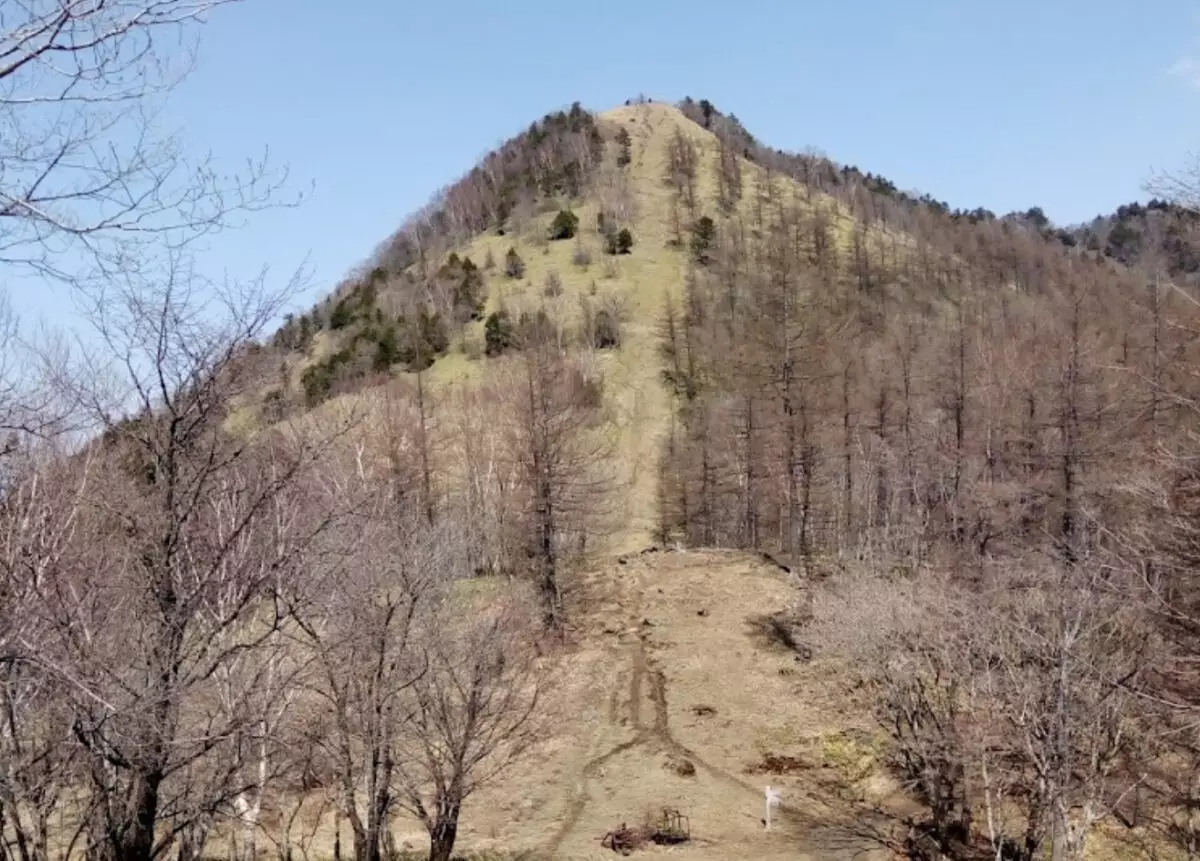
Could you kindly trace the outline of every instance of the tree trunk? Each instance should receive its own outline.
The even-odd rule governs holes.
[[[153,854],[159,790],[162,776],[153,774],[139,776],[133,789],[133,811],[124,834],[114,833],[111,837],[111,848],[114,854],[114,861],[151,861]]]
[[[431,831],[431,843],[429,861],[450,861],[457,835],[457,822],[458,810],[456,806],[452,809],[440,814],[434,827]]]

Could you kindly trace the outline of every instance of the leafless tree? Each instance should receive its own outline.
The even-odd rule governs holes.
[[[378,453],[359,443],[350,459],[330,458],[323,467],[327,491],[333,499],[349,500],[353,513],[338,532],[338,548],[323,570],[308,572],[314,580],[310,601],[297,615],[296,649],[312,657],[305,687],[306,708],[314,710],[314,739],[336,783],[337,808],[350,824],[357,861],[378,861],[388,849],[389,823],[397,802],[395,779],[402,762],[397,751],[409,729],[411,714],[410,691],[428,672],[429,659],[418,636],[419,620],[447,583],[467,570],[467,556],[461,534],[451,522],[430,523],[420,507],[396,506],[393,484],[397,479],[393,454],[386,443]]]
[[[542,603],[545,626],[560,631],[564,622],[560,576],[563,562],[580,549],[579,543],[602,522],[613,485],[606,453],[611,445],[598,421],[602,381],[589,377],[550,340],[535,335],[525,343],[512,374],[502,383],[508,407],[508,448],[519,482],[519,491],[525,506],[525,545]]]
[[[530,748],[544,730],[537,712],[544,675],[534,649],[540,633],[525,590],[507,595],[472,596],[463,591],[444,594],[421,615],[420,626],[426,670],[411,686],[408,724],[399,738],[396,774],[400,806],[417,816],[431,836],[430,861],[449,861],[456,839],[460,812],[465,801]]]
[[[235,0],[29,0],[5,5],[0,16],[0,264],[88,285],[141,263],[164,243],[176,248],[229,225],[237,213],[268,206],[286,176],[269,169],[265,159],[249,163],[244,175],[230,179],[211,162],[189,163],[181,140],[160,127],[164,100],[191,68],[199,30],[212,11]]]
[[[254,694],[273,663],[261,662],[253,672],[226,673],[246,653],[272,642],[288,611],[277,587],[298,569],[306,551],[333,515],[302,516],[301,481],[338,429],[326,434],[268,432],[248,438],[235,437],[224,428],[231,397],[254,386],[253,340],[274,314],[279,297],[253,287],[219,292],[224,308],[201,304],[194,285],[181,279],[153,289],[128,286],[95,311],[108,362],[95,355],[75,395],[105,432],[87,448],[90,477],[77,506],[78,520],[65,564],[54,566],[34,591],[32,614],[39,626],[34,663],[68,692],[72,732],[84,755],[84,770],[90,791],[89,854],[106,858],[153,859],[170,850],[194,858],[214,822],[228,813],[237,794],[252,786],[239,743],[262,724]],[[131,403],[135,411],[132,418],[117,418]]]

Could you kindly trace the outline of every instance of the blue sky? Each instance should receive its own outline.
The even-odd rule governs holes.
[[[401,0],[250,0],[218,11],[204,32],[199,68],[174,97],[166,120],[182,128],[197,154],[210,150],[230,167],[270,145],[274,159],[289,164],[297,189],[315,182],[315,192],[302,208],[256,216],[251,227],[214,242],[205,264],[238,277],[268,264],[281,278],[307,257],[315,273],[308,299],[323,293],[436,190],[467,170],[479,156],[544,113],[579,99],[588,108],[605,109],[641,92],[656,99],[705,98],[736,116],[762,141],[784,149],[820,148],[830,156],[963,207],[985,206],[999,212],[1039,205],[1059,224],[1079,221],[1138,197],[1150,169],[1177,166],[1200,147],[1200,3],[1164,0],[1139,4],[1112,0],[839,0],[662,0],[577,2],[452,0],[418,4]],[[63,296],[12,286],[16,306],[54,318],[67,306]]]

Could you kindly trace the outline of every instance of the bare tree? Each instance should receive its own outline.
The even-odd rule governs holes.
[[[523,590],[518,594],[472,598],[461,592],[451,592],[429,607],[419,621],[427,670],[411,686],[408,724],[401,735],[396,774],[400,806],[416,815],[430,833],[430,861],[449,861],[455,844],[460,813],[464,802],[534,744],[543,728],[537,719],[543,676],[534,648],[539,634],[535,619],[527,610],[528,600]]]
[[[59,579],[70,556],[90,468],[62,468],[60,450],[23,451],[17,464],[8,462],[0,516],[0,765],[0,842],[20,861],[47,861],[53,845],[68,854],[79,844],[84,814],[66,822],[60,816],[67,808],[87,812],[88,798],[78,790],[82,772],[78,747],[72,743],[69,680],[46,671],[39,655],[45,631],[37,612],[41,592]]]
[[[236,0],[31,0],[7,5],[0,13],[0,229],[0,263],[80,284],[140,265],[164,241],[175,248],[227,226],[234,214],[267,206],[285,177],[268,169],[265,159],[250,163],[245,174],[229,180],[212,162],[188,163],[180,140],[160,127],[161,104],[191,68],[199,31],[211,11]]]
[[[560,573],[563,561],[582,546],[570,544],[571,537],[582,543],[590,528],[600,524],[612,485],[607,456],[609,441],[597,425],[602,390],[601,381],[587,377],[576,363],[560,352],[549,339],[534,336],[527,341],[511,378],[506,381],[505,394],[509,408],[509,450],[519,478],[521,495],[526,505],[526,551],[532,561],[547,627],[560,631],[564,622]]]
[[[350,823],[356,861],[378,861],[389,848],[389,821],[397,801],[394,785],[401,762],[398,751],[411,720],[410,690],[426,675],[429,663],[418,638],[418,620],[448,581],[468,568],[464,542],[453,524],[441,521],[430,524],[423,511],[395,506],[395,455],[387,442],[377,458],[365,445],[358,445],[350,463],[331,457],[324,467],[325,484],[332,499],[349,500],[354,513],[338,532],[337,548],[322,571],[314,571],[309,603],[297,615],[296,647],[312,659],[305,687],[308,707],[314,709],[315,739],[335,781],[338,812]]]
[[[175,848],[185,858],[201,851],[208,830],[246,786],[244,758],[236,743],[260,725],[252,693],[262,682],[260,671],[227,676],[224,672],[245,653],[271,643],[288,611],[276,588],[296,570],[312,541],[328,524],[331,513],[302,518],[301,480],[333,435],[269,432],[250,438],[233,437],[223,426],[232,395],[255,382],[248,357],[255,337],[272,317],[280,297],[252,287],[224,292],[224,308],[203,305],[187,280],[154,289],[128,287],[97,310],[97,323],[111,358],[106,371],[93,356],[95,376],[74,392],[106,431],[88,448],[95,458],[66,565],[56,566],[35,591],[34,615],[40,627],[35,663],[68,691],[72,732],[83,751],[90,790],[89,852],[97,857],[149,860]],[[117,420],[121,407],[133,402],[135,417]],[[235,677],[247,687],[241,691],[220,690]],[[237,708],[219,708],[222,695]]]

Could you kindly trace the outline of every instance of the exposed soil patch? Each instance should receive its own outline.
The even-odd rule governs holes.
[[[766,754],[760,761],[747,767],[746,773],[751,774],[791,775],[798,774],[811,770],[814,766],[810,762],[795,756],[775,754]]]

